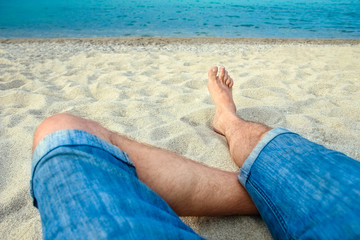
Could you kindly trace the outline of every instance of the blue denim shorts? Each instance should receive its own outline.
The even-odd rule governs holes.
[[[360,162],[353,159],[339,152],[331,150],[307,140],[300,136],[285,129],[278,128],[270,130],[255,148],[244,163],[240,171],[239,180],[249,193],[272,234],[275,239],[360,239]]]
[[[31,194],[41,216],[44,239],[202,239],[189,226],[185,225],[171,208],[154,192],[138,179],[135,167],[125,153],[109,143],[89,133],[78,130],[60,130],[49,135],[40,141],[33,154],[31,176]]]

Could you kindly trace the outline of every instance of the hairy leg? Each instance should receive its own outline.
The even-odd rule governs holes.
[[[236,163],[240,168],[253,149],[261,139],[271,128],[261,124],[252,122],[246,121],[236,115],[236,107],[232,95],[232,87],[234,83],[232,79],[224,67],[219,68],[215,66],[208,71],[208,88],[216,107],[216,111],[213,124],[215,131],[225,136],[229,145],[230,153],[235,163]]]
[[[177,214],[184,216],[210,216],[244,214],[256,214],[257,210],[248,194],[239,182],[237,178],[237,173],[229,172],[209,167],[178,155],[169,151],[158,148],[137,142],[119,134],[113,132],[103,127],[98,123],[68,114],[58,114],[46,119],[38,128],[35,133],[33,146],[35,148],[39,141],[47,135],[55,131],[63,129],[77,129],[89,132],[117,146],[123,151],[127,153],[134,164],[140,180],[146,184],[164,199]]]

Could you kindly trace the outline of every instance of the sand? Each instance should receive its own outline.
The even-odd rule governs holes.
[[[323,145],[343,152],[356,159],[360,159],[360,66],[360,40],[302,40],[202,39],[128,38],[124,39],[52,40],[0,40],[0,239],[41,239],[41,224],[38,212],[32,205],[29,190],[32,135],[37,125],[46,117],[59,112],[66,112],[92,119],[113,130],[143,142],[165,148],[208,165],[230,171],[238,171],[229,155],[225,138],[213,132],[211,125],[214,110],[214,106],[206,88],[207,72],[211,65],[224,65],[235,80],[234,99],[238,106],[238,115],[249,120],[262,122],[274,127],[285,127]],[[261,217],[247,216],[233,216],[212,218],[204,217],[183,218],[196,232],[209,239],[272,239]]]

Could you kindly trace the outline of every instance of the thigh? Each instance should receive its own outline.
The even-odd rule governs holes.
[[[244,163],[244,168],[239,177],[253,199],[264,220],[267,224],[273,236],[278,239],[355,239],[360,237],[360,163],[341,153],[329,149],[307,140],[296,134],[282,130],[274,129],[269,135],[249,157],[249,164]]]
[[[77,130],[61,130],[50,135],[41,141],[34,152],[32,170],[31,191],[34,198],[34,203],[38,208],[41,216],[44,239],[51,239],[59,238],[64,239],[74,238],[79,239],[201,239],[190,227],[183,223],[180,219],[160,197],[137,178],[136,170],[127,155],[114,146],[88,133]]]

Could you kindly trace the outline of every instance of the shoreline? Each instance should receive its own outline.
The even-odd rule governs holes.
[[[1,44],[37,43],[42,43],[46,42],[55,43],[66,43],[64,42],[79,43],[106,44],[112,44],[132,46],[147,45],[161,46],[173,44],[193,45],[210,44],[235,44],[258,45],[268,44],[275,45],[291,44],[322,45],[360,45],[360,39],[321,39],[283,38],[233,38],[211,37],[183,37],[185,38],[174,37],[102,37],[97,38],[18,38],[0,39]]]

